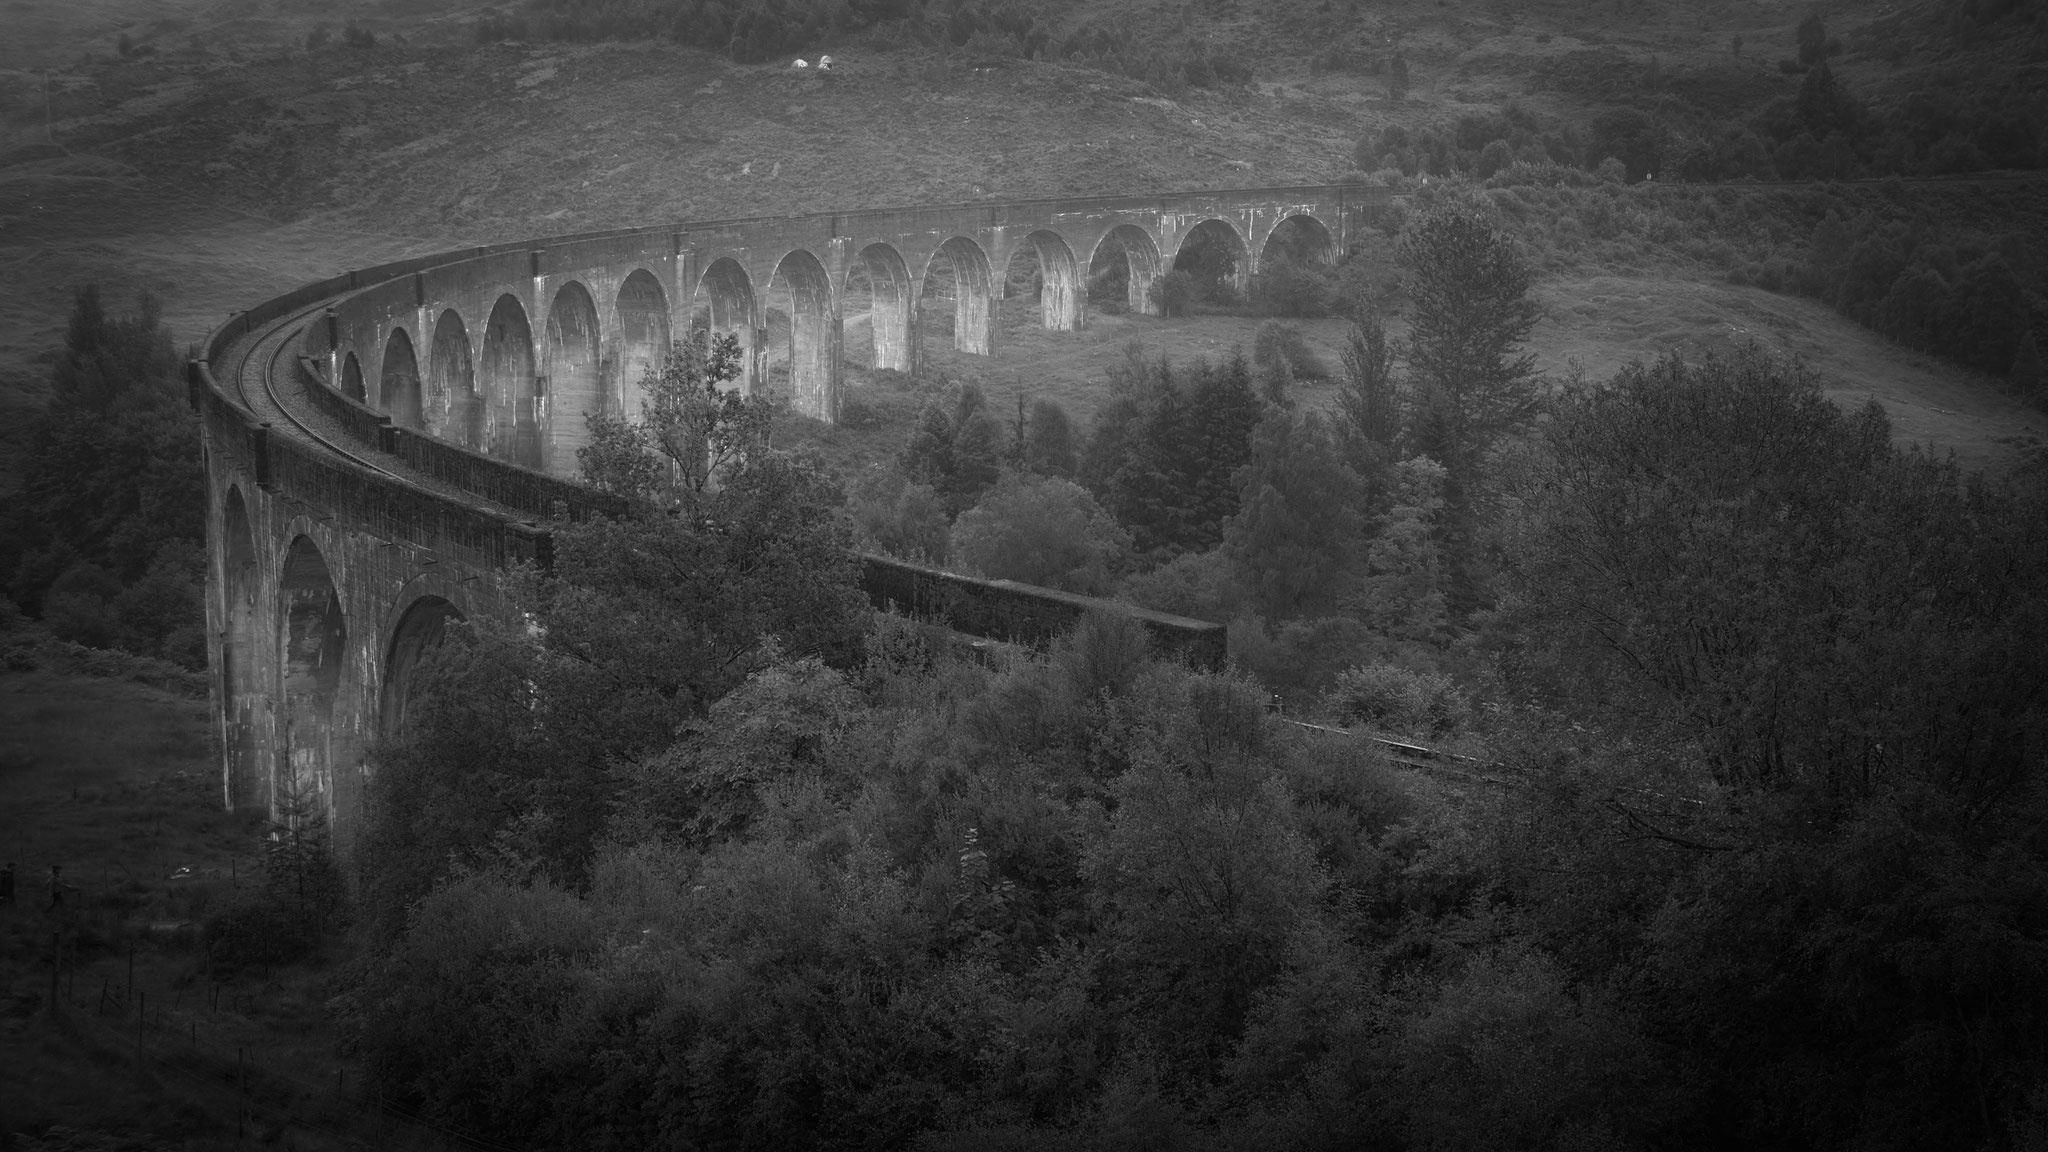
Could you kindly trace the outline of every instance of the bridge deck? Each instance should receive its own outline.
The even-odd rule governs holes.
[[[241,404],[276,433],[343,457],[392,478],[395,482],[509,521],[531,520],[531,513],[491,499],[423,472],[396,455],[351,434],[306,395],[309,383],[296,358],[300,336],[308,322],[345,294],[338,293],[277,321],[241,335],[223,348],[220,363],[212,365],[218,381],[233,388]]]

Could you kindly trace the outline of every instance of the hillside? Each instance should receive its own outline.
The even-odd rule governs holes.
[[[422,3],[358,8],[361,47],[344,46],[339,9],[285,1],[207,5],[193,0],[127,23],[121,4],[71,5],[24,25],[0,82],[0,254],[16,272],[0,285],[0,428],[39,402],[43,357],[58,337],[71,286],[98,280],[117,302],[138,288],[158,293],[179,338],[193,341],[230,310],[319,275],[412,252],[657,220],[977,199],[1330,180],[1354,168],[1354,145],[1393,126],[1455,134],[1459,116],[1520,116],[1550,148],[1585,136],[1601,111],[1642,95],[1674,126],[1739,120],[1798,87],[1769,62],[1792,44],[1789,15],[1772,5],[1729,4],[1708,18],[1676,4],[1588,14],[1572,6],[1356,5],[1142,7],[1096,2],[1039,7],[1044,23],[1081,43],[1107,29],[1166,60],[1194,50],[1249,63],[1251,83],[1190,87],[1175,75],[1134,80],[1130,59],[1081,50],[1059,61],[1016,59],[989,33],[958,46],[926,25],[895,24],[841,36],[832,75],[751,64],[665,43],[475,43],[476,10]],[[1839,74],[1873,92],[1969,67],[2017,68],[2011,39],[1957,36],[1926,5],[1846,7],[1831,14],[1845,41]],[[1407,99],[1389,100],[1380,61],[1388,45],[1404,51],[1413,77]],[[1884,344],[1843,325],[1843,339],[1869,345],[1848,359],[1884,359]],[[1573,353],[1588,366],[1622,358],[1592,345]],[[0,440],[0,476],[18,448]],[[1728,51],[1734,34],[1753,45],[1742,57]]]

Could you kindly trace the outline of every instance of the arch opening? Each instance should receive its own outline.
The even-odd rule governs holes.
[[[413,342],[403,328],[394,328],[386,342],[379,377],[379,390],[383,409],[398,426],[417,430],[425,427],[419,368]]]
[[[721,257],[710,264],[700,278],[692,311],[692,329],[697,329],[700,312],[703,326],[715,335],[733,335],[742,350],[742,386],[750,395],[759,385],[756,379],[758,373],[755,325],[756,303],[751,280],[742,266],[731,257]]]
[[[421,662],[445,641],[449,622],[465,620],[464,615],[447,600],[439,596],[427,595],[414,600],[404,611],[388,645],[380,687],[378,734],[386,739],[398,739],[407,734],[407,718],[414,696],[414,674]]]
[[[1090,259],[1088,292],[1090,300],[1105,307],[1141,314],[1157,315],[1160,310],[1158,301],[1154,298],[1153,287],[1161,271],[1161,258],[1157,245],[1149,233],[1137,225],[1123,224],[1111,229],[1098,243]]]
[[[542,466],[557,475],[573,475],[578,471],[577,450],[589,442],[588,417],[603,413],[601,341],[595,304],[588,290],[580,282],[568,281],[557,291],[546,322],[546,369],[536,380],[536,425],[543,442]]]
[[[1223,220],[1211,218],[1201,221],[1183,233],[1172,263],[1173,271],[1185,273],[1193,280],[1197,301],[1226,306],[1241,303],[1246,293],[1250,272],[1246,241],[1234,226]]]
[[[428,430],[441,437],[472,448],[481,448],[483,405],[476,389],[469,339],[459,314],[452,309],[443,312],[436,323],[430,347],[423,416]]]
[[[1307,214],[1294,214],[1276,224],[1261,246],[1257,272],[1251,282],[1251,295],[1261,313],[1318,319],[1330,314],[1337,294],[1333,270],[1337,254],[1334,236],[1322,222]]]
[[[223,786],[225,803],[232,809],[256,808],[266,804],[265,773],[259,758],[257,730],[261,700],[258,684],[258,600],[260,579],[252,526],[240,488],[229,488],[222,512],[222,561],[221,584],[223,610],[220,678],[223,703]]]
[[[343,394],[358,402],[366,402],[366,390],[361,365],[355,353],[350,351],[344,358],[341,371],[340,388]]]
[[[509,293],[496,301],[487,324],[479,368],[485,405],[483,436],[484,451],[530,469],[543,467],[537,408],[537,388],[533,339],[524,307]]]
[[[787,326],[786,354],[788,395],[796,412],[829,422],[835,422],[838,414],[837,362],[840,337],[835,320],[830,278],[814,254],[800,248],[783,256],[769,282],[768,317],[771,340],[782,324]],[[771,356],[780,349],[771,344]]]
[[[961,235],[946,240],[926,263],[919,295],[919,312],[928,322],[950,312],[952,344],[960,351],[987,356],[994,355],[995,309],[990,262],[978,243]]]
[[[1086,297],[1080,279],[1078,264],[1070,247],[1058,233],[1042,229],[1033,232],[1013,252],[1008,262],[1003,282],[1005,301],[1036,303],[1040,326],[1053,331],[1075,331],[1083,328]]]
[[[919,357],[912,281],[906,261],[894,246],[877,242],[864,247],[848,269],[846,286],[842,295],[843,325],[865,324],[869,331],[863,337],[846,337],[847,348],[860,348],[869,353],[868,367],[915,374]]]
[[[345,762],[348,740],[334,728],[334,714],[346,658],[347,630],[341,602],[322,553],[310,539],[302,535],[293,539],[282,570],[279,593],[283,719],[279,759],[269,801],[275,815],[290,798],[332,800],[336,765]]]
[[[616,304],[619,321],[619,350],[612,360],[617,364],[615,385],[607,389],[607,402],[614,414],[629,419],[638,419],[646,393],[644,379],[650,371],[659,371],[671,341],[668,302],[660,283],[645,269],[637,269],[622,283]]]
[[[1268,233],[1262,246],[1258,265],[1261,272],[1277,265],[1336,264],[1338,254],[1334,234],[1321,220],[1307,213],[1296,213],[1283,219]]]

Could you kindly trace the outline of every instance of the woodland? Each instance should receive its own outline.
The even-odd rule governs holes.
[[[842,499],[814,461],[773,447],[774,412],[730,390],[738,349],[701,333],[673,351],[640,418],[604,420],[583,459],[589,480],[630,500],[625,518],[562,527],[556,568],[513,580],[532,626],[477,623],[433,657],[413,736],[381,751],[352,910],[366,944],[344,994],[343,1024],[378,1083],[426,1116],[513,1146],[1059,1148],[2035,1147],[2042,1138],[2043,725],[2048,534],[2039,482],[1995,482],[1893,442],[1883,410],[1842,411],[1802,365],[1762,354],[1638,364],[1606,380],[1543,387],[1517,349],[1530,321],[1528,264],[1477,193],[1417,212],[1396,243],[1413,315],[1398,345],[1360,309],[1333,417],[1289,404],[1284,354],[1189,365],[1132,361],[1085,441],[1049,406],[1006,433],[969,390],[928,410],[891,479]],[[843,548],[867,541],[978,570],[1234,619],[1232,668],[1209,673],[1154,658],[1128,618],[1093,615],[1048,653],[967,654],[920,622],[865,609]],[[1293,725],[1270,710],[1276,686],[1323,720],[1470,751],[1495,778],[1460,782],[1403,769],[1348,735]]]

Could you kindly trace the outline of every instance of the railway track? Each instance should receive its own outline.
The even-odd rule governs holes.
[[[233,362],[216,370],[216,379],[231,379],[244,406],[260,420],[378,474],[409,482],[415,479],[355,450],[318,429],[300,415],[278,392],[279,373],[291,371],[292,344],[308,318],[323,311],[330,303],[323,300],[247,336],[232,347]]]

